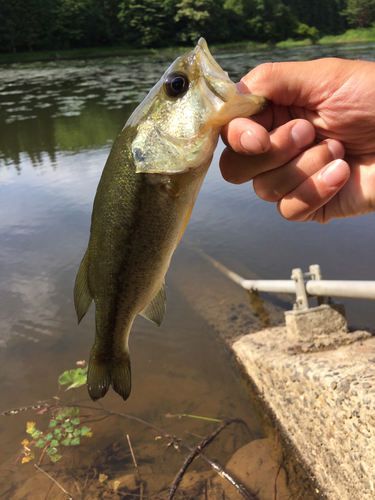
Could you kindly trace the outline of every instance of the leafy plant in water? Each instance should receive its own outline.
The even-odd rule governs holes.
[[[85,368],[79,368],[71,370],[66,371],[59,377],[58,382],[61,385],[69,384],[66,391],[70,389],[79,387],[87,383],[87,371],[88,367]]]
[[[81,437],[91,437],[92,433],[90,428],[80,424],[81,422],[78,416],[79,410],[76,406],[61,407],[49,422],[48,430],[42,432],[35,427],[35,422],[27,422],[26,432],[32,437],[30,442],[27,438],[22,442],[23,448],[22,452],[23,454],[22,463],[26,463],[36,458],[34,453],[30,447],[43,448],[43,452],[48,454],[52,462],[57,462],[62,458],[62,454],[63,447],[80,445]],[[66,371],[58,379],[60,385],[70,384],[66,390],[83,385],[86,381],[87,377],[87,369],[77,368],[79,369]]]

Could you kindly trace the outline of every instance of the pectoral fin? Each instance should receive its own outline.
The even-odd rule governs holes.
[[[158,326],[160,326],[164,317],[166,308],[166,303],[165,284],[164,281],[160,288],[153,298],[145,308],[139,313],[140,315],[154,323]]]
[[[90,293],[88,286],[88,252],[87,249],[83,258],[79,269],[77,275],[75,283],[74,292],[74,299],[75,307],[78,319],[78,324],[80,322],[87,312],[93,299]]]
[[[189,221],[194,207],[194,203],[192,203],[188,210],[187,214],[186,214],[184,222],[181,229],[180,233],[178,237],[177,245],[178,245],[185,231]]]

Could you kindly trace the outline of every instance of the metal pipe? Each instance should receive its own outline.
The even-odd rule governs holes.
[[[356,281],[352,280],[348,281],[340,280],[308,280],[306,283],[306,290],[309,295],[318,296],[326,296],[341,297],[372,300],[375,300],[375,281]]]
[[[241,283],[239,283],[242,287],[250,291],[264,292],[273,293],[286,293],[295,294],[296,288],[295,281],[291,280],[248,280],[242,279]]]
[[[305,290],[309,296],[336,297],[340,297],[371,300],[375,300],[375,281],[334,280],[310,279],[304,282]],[[233,281],[245,289],[251,291],[271,293],[281,293],[296,294],[296,282],[294,279],[290,280],[247,280],[236,273],[230,270],[220,263],[199,249],[200,254],[225,275]],[[310,266],[310,268],[318,266]]]
[[[375,300],[375,281],[365,281],[313,280],[308,280],[305,284],[307,293],[311,296],[320,296],[341,297],[372,300]],[[295,281],[291,280],[247,280],[244,279],[235,281],[244,288],[251,291],[274,293],[289,293],[293,294],[296,292]]]

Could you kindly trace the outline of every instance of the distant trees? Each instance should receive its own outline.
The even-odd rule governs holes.
[[[364,28],[369,27],[375,22],[375,0],[348,0],[346,7],[343,12],[344,15],[348,21],[351,26]]]
[[[118,19],[121,24],[123,32],[123,40],[130,45],[145,47],[159,47],[164,45],[166,41],[170,39],[173,28],[173,18],[174,12],[171,1],[155,0],[122,0],[119,4],[119,10]]]
[[[124,45],[131,47],[159,47],[175,45],[193,45],[199,36],[204,36],[209,42],[220,43],[248,40],[273,43],[292,37],[308,37],[315,41],[319,35],[342,33],[350,25],[357,27],[371,26],[375,21],[375,0],[11,0],[0,0],[0,51],[7,52],[45,50],[59,50],[78,47]]]
[[[203,33],[207,33],[207,38],[215,38],[215,27],[220,31],[220,26],[226,24],[219,15],[223,13],[223,3],[215,0],[180,0],[175,6],[175,11],[174,20],[176,24],[175,38],[178,43],[187,44],[185,43],[193,44]],[[220,40],[220,36],[216,38]]]

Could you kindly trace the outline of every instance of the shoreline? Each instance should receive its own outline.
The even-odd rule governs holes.
[[[189,46],[183,47],[179,46],[156,49],[138,49],[127,47],[121,47],[115,46],[113,47],[81,48],[82,49],[57,50],[34,52],[6,53],[0,53],[0,65],[24,64],[33,63],[44,63],[74,60],[101,59],[113,57],[125,57],[149,55],[150,56],[161,56],[179,53],[188,50]],[[314,44],[310,39],[298,40],[289,39],[275,44],[263,43],[248,41],[226,44],[211,45],[210,48],[213,54],[225,53],[236,49],[245,50],[265,50],[273,47],[284,49],[292,48],[301,46],[326,45],[332,45],[354,43],[368,43],[375,42],[375,29],[362,29],[360,30],[349,30],[343,34],[335,36],[325,36],[319,40]]]

